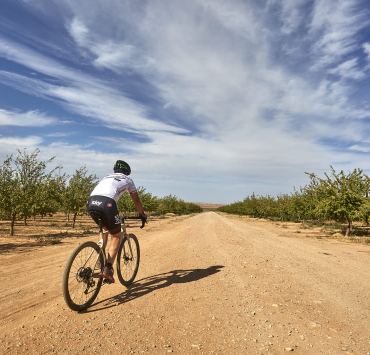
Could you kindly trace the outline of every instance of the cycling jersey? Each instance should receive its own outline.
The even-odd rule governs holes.
[[[103,196],[108,197],[113,199],[117,202],[122,194],[126,191],[130,192],[136,192],[136,188],[134,183],[131,178],[121,173],[114,173],[104,177],[98,184],[94,189],[90,195],[91,196]]]

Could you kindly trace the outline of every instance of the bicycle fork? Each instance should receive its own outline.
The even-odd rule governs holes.
[[[129,253],[126,252],[125,244],[124,246],[123,244],[123,249],[125,261],[128,259],[132,260],[133,256],[133,253],[131,243],[131,239],[129,234],[127,234],[126,237],[128,244]]]

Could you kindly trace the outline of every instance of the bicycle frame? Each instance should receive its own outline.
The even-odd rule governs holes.
[[[63,277],[63,292],[64,298],[67,304],[72,310],[79,311],[86,309],[94,302],[103,284],[110,282],[102,278],[102,271],[106,264],[108,257],[106,250],[108,243],[108,232],[103,230],[100,220],[99,239],[97,242],[91,241],[86,241],[76,247],[68,260]],[[117,275],[120,283],[126,287],[130,286],[134,280],[138,271],[140,260],[140,249],[138,240],[135,234],[129,234],[126,230],[127,226],[122,222],[119,237],[119,245],[117,250],[116,265]],[[142,219],[142,225],[140,228],[144,227],[146,220],[140,217],[130,219]],[[77,266],[73,265],[77,259]],[[77,303],[75,299],[77,289]]]
[[[108,237],[109,233],[106,231],[101,230],[99,233],[99,240],[97,243],[100,248],[103,255],[104,263],[105,265],[106,261],[106,254],[105,250],[108,242]],[[120,243],[125,238],[127,238],[129,249],[130,255],[133,255],[130,236],[126,231],[126,227],[124,223],[121,224]],[[126,253],[125,246],[123,246],[124,255],[126,255]],[[96,262],[98,261],[99,257],[99,255],[96,260]],[[87,259],[89,260],[91,256]]]

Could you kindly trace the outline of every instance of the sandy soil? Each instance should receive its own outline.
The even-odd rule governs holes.
[[[83,241],[97,238],[94,234],[78,238],[66,238],[60,244],[41,247],[37,244],[0,248],[1,283],[0,296],[0,354],[93,353],[120,354],[136,353],[227,354],[282,354],[291,352],[299,354],[370,354],[370,246],[306,237],[304,229],[300,233],[268,222],[208,212],[193,216],[154,221],[144,231],[137,228],[130,229],[139,237],[142,254],[141,264],[137,280],[131,289],[127,290],[118,283],[104,286],[93,306],[85,313],[79,314],[68,309],[62,297],[62,276],[65,263],[74,248]],[[0,242],[0,246],[6,244],[4,237]]]

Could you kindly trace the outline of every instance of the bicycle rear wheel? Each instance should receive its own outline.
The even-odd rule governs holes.
[[[128,237],[126,235],[121,242],[119,250],[117,256],[117,273],[119,281],[126,287],[130,286],[134,280],[137,274],[139,266],[140,258],[140,252],[139,243],[137,237],[133,234],[129,234]]]
[[[65,301],[70,308],[75,311],[81,311],[87,309],[93,302],[96,298],[102,285],[102,279],[100,275],[104,262],[103,254],[97,244],[91,241],[88,241],[78,246],[71,255],[66,265],[63,278],[63,293]]]

